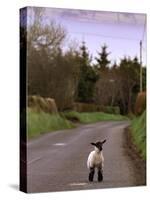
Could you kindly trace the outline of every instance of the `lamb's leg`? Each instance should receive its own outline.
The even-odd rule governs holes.
[[[101,168],[98,168],[98,180],[99,182],[103,180],[103,173]]]
[[[92,167],[91,169],[90,167],[89,180],[91,183],[93,180],[94,175],[95,171],[94,167]]]

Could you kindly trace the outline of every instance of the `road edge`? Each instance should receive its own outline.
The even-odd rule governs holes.
[[[137,148],[133,142],[133,140],[131,132],[130,126],[129,126],[124,129],[125,144],[124,142],[124,144],[126,151],[126,152],[131,160],[133,164],[135,172],[136,172],[137,176],[135,178],[135,186],[145,186],[147,185],[146,168],[146,160],[145,160],[141,157],[140,153]]]

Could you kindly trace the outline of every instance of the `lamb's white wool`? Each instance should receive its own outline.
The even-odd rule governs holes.
[[[93,181],[95,170],[95,168],[97,168],[98,176],[98,181],[102,181],[103,179],[103,171],[104,163],[104,159],[102,151],[103,147],[102,149],[103,144],[107,141],[105,140],[103,141],[99,141],[95,143],[91,143],[94,147],[95,148],[94,151],[91,151],[88,157],[87,164],[88,169],[90,170],[89,175],[89,181]]]
[[[88,157],[87,164],[88,169],[89,169],[94,167],[95,169],[95,167],[98,168],[102,169],[104,166],[104,159],[102,151],[98,151],[100,150],[96,147],[95,146],[95,150],[90,153]]]

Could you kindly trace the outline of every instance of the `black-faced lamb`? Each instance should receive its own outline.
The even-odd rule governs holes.
[[[103,144],[107,141],[105,140],[101,141],[99,141],[95,143],[91,143],[93,146],[94,144],[95,150],[91,152],[90,153],[88,157],[87,164],[88,169],[90,170],[89,175],[89,181],[92,182],[94,177],[95,169],[96,168],[97,168],[98,176],[98,181],[102,181],[103,179],[103,175],[104,159],[103,154],[102,149],[103,151]]]

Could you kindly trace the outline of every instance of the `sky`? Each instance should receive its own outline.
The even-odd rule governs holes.
[[[74,40],[81,45],[83,41],[85,42],[87,47],[90,54],[93,58],[93,62],[95,62],[94,60],[97,55],[97,51],[101,51],[101,46],[105,44],[108,46],[109,58],[112,64],[116,61],[119,62],[121,58],[125,56],[129,56],[132,58],[136,56],[139,58],[140,56],[140,40],[142,40],[142,59],[143,65],[146,65],[146,14],[126,13],[114,12],[96,11],[78,10],[72,9],[68,9],[46,8],[44,13],[45,17],[45,20],[54,20],[62,25],[67,29],[68,35],[69,40]]]

